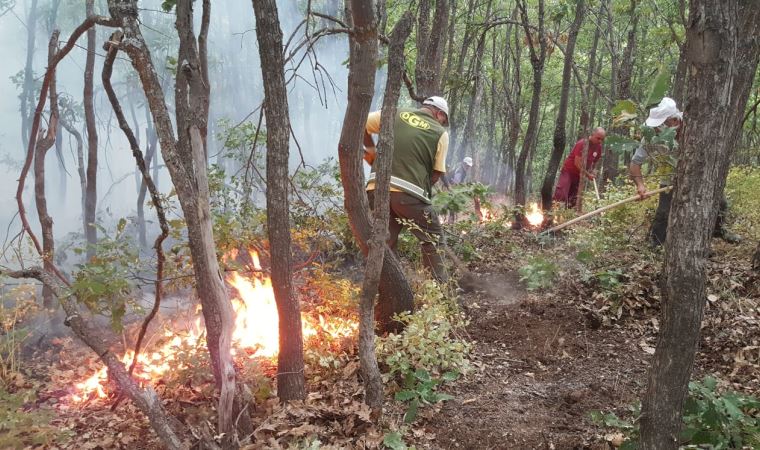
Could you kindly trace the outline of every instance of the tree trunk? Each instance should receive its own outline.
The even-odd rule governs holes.
[[[39,0],[31,0],[31,5],[27,15],[26,27],[27,29],[27,45],[26,62],[24,70],[24,79],[20,98],[21,128],[22,142],[25,148],[27,148],[30,134],[30,129],[34,104],[34,80],[33,65],[36,40],[37,6]]]
[[[252,0],[255,13],[257,36],[265,94],[265,101],[267,153],[267,188],[266,192],[267,214],[267,226],[271,256],[271,277],[279,318],[279,345],[277,387],[278,397],[282,400],[296,400],[305,398],[305,385],[301,315],[298,298],[294,294],[292,283],[292,267],[288,193],[289,177],[288,167],[289,153],[290,124],[287,94],[284,72],[282,34],[275,0]]]
[[[216,255],[209,201],[209,190],[204,147],[201,129],[205,126],[208,96],[203,82],[192,24],[192,0],[177,1],[177,29],[180,39],[178,59],[181,63],[177,70],[175,89],[176,115],[179,138],[176,142],[164,94],[138,23],[138,8],[135,0],[109,0],[109,10],[124,31],[123,49],[128,55],[141,80],[156,128],[164,158],[177,193],[185,217],[198,294],[200,298],[207,332],[207,344],[217,385],[221,392],[218,407],[218,433],[226,433],[231,440],[236,416],[233,406],[243,407],[236,400],[235,373],[231,351],[231,340],[234,323],[234,313],[226,292]],[[241,429],[250,424],[249,416],[241,413]],[[204,0],[203,8],[209,8],[208,2]]]
[[[94,107],[93,82],[95,58],[96,34],[95,28],[91,27],[87,32],[87,54],[85,66],[83,102],[87,134],[87,141],[88,145],[86,177],[87,181],[85,195],[85,208],[83,212],[85,225],[84,231],[87,244],[86,256],[89,261],[95,254],[95,246],[97,242],[97,228],[95,228],[97,200],[98,139]],[[94,0],[86,0],[86,17],[94,15]]]
[[[144,210],[145,200],[147,193],[147,186],[143,177],[141,180],[137,201],[137,209],[138,231],[140,245],[144,248],[147,247],[147,234]],[[157,152],[157,144],[158,138],[148,114],[148,124],[146,128],[146,134],[147,146],[145,158],[146,168],[149,172],[153,163],[156,164],[155,160]],[[157,185],[155,178],[157,174],[155,167],[154,172],[152,177],[153,183]]]
[[[417,58],[415,64],[415,77],[417,94],[423,97],[441,94],[441,78],[444,49],[446,42],[447,27],[449,20],[449,0],[436,0],[432,29],[429,25],[430,13],[432,0],[423,0],[420,2],[417,32]]]
[[[412,15],[408,10],[397,23],[391,34],[388,52],[388,78],[383,101],[381,131],[377,149],[377,158],[375,164],[377,177],[375,187],[373,229],[368,244],[368,253],[360,303],[360,328],[359,347],[360,361],[365,389],[365,403],[370,406],[375,417],[379,417],[382,411],[383,397],[383,385],[375,353],[375,338],[373,312],[383,264],[388,232],[390,199],[389,194],[392,158],[394,149],[394,122],[404,68],[404,45],[411,31],[413,19]]]
[[[48,129],[44,137],[38,140],[36,144],[34,159],[35,193],[35,201],[42,232],[43,251],[42,256],[44,269],[50,273],[54,273],[53,267],[54,247],[53,221],[48,212],[45,189],[45,157],[49,149],[54,145],[57,133],[59,112],[56,85],[56,75],[54,71],[50,79],[49,91],[50,105],[50,117],[48,121]],[[56,29],[52,34],[48,47],[48,62],[50,66],[56,54],[59,33]],[[54,309],[54,294],[51,288],[43,285],[42,293],[43,297],[43,306],[47,309]]]
[[[541,190],[542,208],[545,212],[551,210],[556,173],[562,158],[566,144],[566,136],[565,129],[574,50],[578,33],[584,17],[585,11],[584,0],[579,0],[576,4],[575,18],[569,30],[565,53],[562,80],[562,85],[553,139],[553,147]]]
[[[371,228],[368,203],[365,189],[361,144],[373,92],[377,53],[377,32],[374,16],[373,2],[369,0],[351,0],[350,5],[354,29],[364,31],[353,35],[349,41],[350,51],[350,60],[348,82],[348,102],[340,137],[338,151],[342,185],[344,189],[344,202],[353,234],[359,246],[366,256],[368,249],[367,243],[371,235]],[[401,324],[390,319],[395,313],[413,310],[413,294],[402,270],[398,259],[386,244],[380,281],[378,305],[376,309],[376,317],[381,331],[399,330]]]
[[[80,202],[81,210],[85,211],[86,189],[86,183],[87,185],[84,158],[84,145],[81,133],[70,123],[62,118],[61,117],[60,123],[67,132],[74,136],[76,143],[77,167],[77,171],[80,183]],[[83,230],[86,229],[86,222],[83,214],[82,219]]]
[[[592,84],[597,62],[597,53],[599,40],[601,32],[601,26],[595,26],[594,37],[593,37],[591,49],[589,55],[589,64],[586,78],[584,92],[585,90],[587,101],[593,88]],[[577,137],[582,137],[591,125],[592,114],[589,110],[589,101],[585,102],[582,102],[581,107]],[[598,15],[599,17],[603,11],[603,3],[601,3]]]
[[[533,71],[533,91],[527,129],[524,138],[523,147],[518,157],[515,170],[515,204],[519,207],[524,207],[527,199],[526,184],[526,163],[536,144],[539,128],[539,120],[542,79],[546,54],[546,46],[544,28],[544,0],[539,0],[538,11],[538,34],[535,38],[528,24],[527,7],[524,0],[517,2],[520,9],[521,19],[530,52],[530,58]],[[513,229],[521,229],[525,224],[525,215],[518,210],[512,225]],[[539,47],[537,53],[535,46]]]
[[[476,50],[473,74],[474,80],[473,90],[466,121],[461,137],[461,142],[456,152],[454,161],[459,162],[466,156],[471,156],[477,120],[481,113],[481,105],[483,94],[483,87],[485,74],[482,73],[482,62],[485,49],[485,44],[486,32],[481,32]],[[489,9],[491,3],[489,0]]]
[[[733,150],[739,138],[741,120],[760,55],[760,9],[750,2],[734,0],[692,0],[685,44],[688,74],[688,88],[685,115],[688,125],[677,168],[670,214],[663,276],[662,317],[658,341],[649,376],[648,388],[642,400],[641,449],[676,449],[679,445],[678,437],[681,424],[682,408],[699,340],[705,298],[705,270],[710,241]]]

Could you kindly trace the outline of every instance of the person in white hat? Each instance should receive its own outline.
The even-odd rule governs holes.
[[[443,177],[442,181],[443,181],[445,186],[449,188],[454,185],[456,185],[464,183],[467,177],[468,172],[473,166],[473,160],[470,156],[466,156],[457,167],[453,172],[449,180],[448,177]]]
[[[420,108],[398,108],[394,122],[394,153],[391,165],[390,198],[389,246],[395,251],[400,231],[404,228],[403,222],[411,222],[416,225],[410,230],[421,242],[423,264],[439,282],[447,282],[448,276],[438,247],[442,244],[442,228],[432,204],[432,187],[446,171],[445,161],[448,149],[449,137],[447,129],[449,118],[448,104],[443,97],[433,96],[424,100]],[[381,110],[369,114],[365,128],[364,144],[365,160],[372,166],[376,152],[372,134],[379,134],[381,122]],[[370,205],[374,202],[375,172],[373,167],[366,188]]]
[[[683,142],[683,113],[679,110],[675,101],[668,97],[664,97],[657,106],[651,109],[645,122],[645,126],[653,129],[654,133],[644,133],[652,136],[657,135],[662,136],[666,130],[675,128],[674,141],[669,145],[665,143],[654,144],[650,143],[652,139],[642,138],[641,144],[634,153],[629,168],[630,175],[636,186],[637,193],[642,200],[647,197],[647,188],[644,182],[641,167],[647,161],[655,165],[656,174],[660,177],[660,187],[671,186],[677,162],[673,149]],[[665,243],[668,225],[669,213],[672,197],[672,191],[659,193],[658,206],[648,234],[651,245],[659,246]],[[722,238],[728,242],[735,243],[741,241],[738,236],[725,229],[724,220],[728,206],[725,197],[720,201],[720,209],[713,233],[714,236]]]

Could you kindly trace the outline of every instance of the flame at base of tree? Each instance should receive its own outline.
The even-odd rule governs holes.
[[[526,209],[525,218],[531,226],[536,227],[540,226],[543,222],[544,216],[537,204],[538,203],[532,202],[528,211]]]
[[[237,291],[237,295],[231,299],[235,313],[235,327],[233,331],[233,355],[239,358],[262,358],[275,359],[279,350],[279,317],[270,277],[261,275],[258,256],[252,252],[251,257],[256,271],[250,278],[233,271],[227,278],[228,283]],[[167,329],[160,340],[164,343],[151,351],[147,349],[139,354],[133,377],[142,385],[157,384],[167,372],[187,369],[181,354],[187,352],[206,352],[205,329],[201,319],[197,318],[185,331]],[[323,339],[339,339],[355,335],[359,324],[354,320],[331,317],[302,315],[302,332],[306,344],[313,340]],[[104,366],[79,383],[75,383],[75,393],[69,397],[75,403],[83,403],[89,400],[108,398],[108,369]],[[120,358],[127,368],[134,358],[134,351],[129,350]],[[195,312],[200,316],[200,306]]]

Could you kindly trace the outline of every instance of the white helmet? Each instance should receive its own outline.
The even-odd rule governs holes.
[[[445,113],[448,119],[449,114],[448,103],[444,98],[437,96],[433,96],[428,98],[423,101],[423,105],[428,105],[433,106],[438,109]]]
[[[474,166],[473,165],[473,159],[470,157],[468,156],[463,159],[463,163],[470,167]]]

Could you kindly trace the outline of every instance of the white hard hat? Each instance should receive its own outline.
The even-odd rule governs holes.
[[[682,118],[682,112],[678,109],[674,100],[668,97],[664,97],[661,101],[658,106],[651,109],[645,123],[649,127],[658,127],[668,119],[672,117],[680,119]]]
[[[468,156],[463,159],[464,164],[465,164],[470,167],[474,166],[473,165],[473,159],[470,157]]]
[[[428,105],[433,106],[445,113],[448,119],[449,112],[448,105],[447,101],[443,98],[438,96],[433,96],[428,98],[423,101],[423,105]]]

